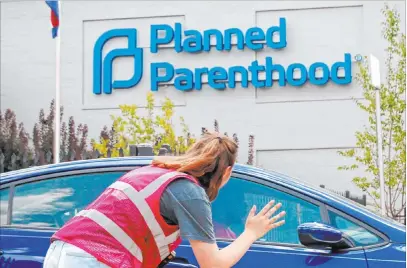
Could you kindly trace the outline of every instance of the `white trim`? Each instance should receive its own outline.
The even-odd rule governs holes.
[[[180,231],[178,230],[176,231],[170,235],[166,237],[166,243],[169,244],[170,244],[176,241],[180,235]]]
[[[138,192],[129,184],[121,181],[117,181],[112,184],[109,188],[118,190],[123,192],[133,203],[137,207],[147,224],[153,236],[158,248],[160,252],[160,256],[165,258],[170,254],[169,249],[166,243],[166,238],[164,232],[161,227],[157,221],[153,212],[146,201],[139,192]]]
[[[170,172],[161,176],[149,184],[142,190],[140,192],[142,196],[144,199],[148,197],[158,190],[160,187],[170,179],[176,176],[180,176],[184,175],[185,177],[185,174],[180,172]]]
[[[173,233],[167,237],[162,229],[149,205],[145,199],[158,190],[162,185],[175,176],[179,175],[183,175],[183,173],[177,172],[171,172],[163,175],[158,178],[154,181],[147,185],[144,189],[139,192],[135,189],[129,184],[125,182],[121,181],[117,181],[108,187],[110,188],[121,191],[129,198],[138,209],[146,222],[153,236],[156,243],[162,260],[170,255],[169,244],[173,243],[179,236],[179,230]]]
[[[108,232],[121,244],[136,258],[137,258],[141,263],[143,259],[141,250],[133,240],[133,239],[126,234],[118,225],[102,213],[94,209],[88,210],[83,210],[79,212],[76,216],[86,217],[92,220],[99,225]]]
[[[161,176],[149,184],[142,190],[139,192],[128,183],[121,181],[117,181],[112,184],[108,188],[120,191],[126,195],[133,203],[140,212],[149,228],[154,238],[156,244],[158,248],[161,259],[162,261],[170,255],[170,250],[169,245],[177,240],[180,234],[179,230],[176,231],[168,236],[166,236],[149,205],[145,199],[150,196],[158,190],[162,185],[175,176],[185,175],[179,172],[170,172]],[[94,209],[80,211],[76,216],[82,216],[91,219],[107,231],[128,250],[142,263],[142,254],[141,250],[137,245],[132,238],[128,236],[124,230],[102,213]]]

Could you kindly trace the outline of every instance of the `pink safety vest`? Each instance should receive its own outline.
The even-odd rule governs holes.
[[[176,171],[149,166],[130,171],[110,186],[92,203],[88,207],[77,214],[52,236],[51,240],[61,240],[76,246],[89,253],[103,263],[111,267],[123,268],[130,267],[141,268],[152,267],[156,268],[181,242],[178,226],[167,224],[160,213],[160,198],[168,184],[180,177],[188,179],[195,183],[199,183],[194,177]]]

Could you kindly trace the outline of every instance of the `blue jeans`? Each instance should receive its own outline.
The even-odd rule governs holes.
[[[48,250],[45,258],[43,268],[71,268],[75,267],[92,268],[105,268],[109,267],[100,262],[95,258],[91,255],[79,248],[70,244],[60,241],[54,241],[50,246]]]

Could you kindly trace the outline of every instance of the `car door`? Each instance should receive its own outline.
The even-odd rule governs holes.
[[[254,205],[261,209],[270,199],[282,203],[284,209],[287,213],[285,218],[286,224],[279,228],[271,231],[256,242],[238,263],[233,267],[283,267],[287,268],[318,267],[345,267],[349,268],[354,267],[360,268],[367,267],[366,260],[363,248],[356,249],[339,253],[332,253],[328,250],[321,250],[306,248],[300,244],[297,232],[298,225],[307,222],[328,222],[324,205],[309,198],[280,186],[255,178],[237,175],[233,177],[221,190],[219,195],[212,205],[214,225],[219,247],[222,248],[227,246],[238,236],[243,232],[248,211]],[[178,261],[192,265],[198,266],[196,260],[188,243],[184,241],[177,251]]]
[[[70,172],[61,174],[56,174],[33,178],[20,182],[13,183],[0,191],[2,213],[0,233],[1,245],[0,267],[25,268],[30,267],[42,267],[43,261],[50,243],[50,238],[54,232],[77,213],[99,196],[102,191],[127,171],[125,170],[100,169],[96,170],[84,170],[74,173]]]

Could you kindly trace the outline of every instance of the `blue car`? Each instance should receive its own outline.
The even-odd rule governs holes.
[[[361,268],[394,267],[406,267],[406,233],[405,226],[386,218],[381,217],[359,205],[351,201],[311,187],[284,175],[247,166],[237,164],[230,182],[221,190],[218,197],[212,205],[214,225],[219,247],[225,247],[243,232],[248,211],[255,204],[260,208],[272,199],[282,203],[287,214],[285,218],[286,224],[270,232],[256,242],[235,267],[282,267],[286,268],[319,267]],[[1,174],[0,187],[1,216],[0,221],[0,267],[41,267],[53,233],[77,213],[83,209],[99,195],[103,190],[128,171],[150,164],[152,159],[143,157],[131,157],[129,158],[112,158],[71,162],[32,168]],[[166,267],[199,267],[188,241],[184,241],[176,252],[176,259]]]

